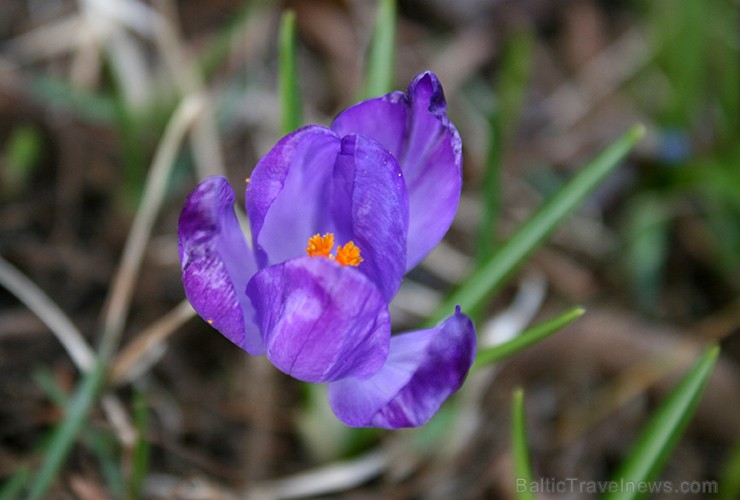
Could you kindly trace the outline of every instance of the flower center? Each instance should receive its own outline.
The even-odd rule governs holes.
[[[337,246],[336,257],[330,253],[334,246],[334,233],[325,233],[324,235],[316,234],[310,237],[306,249],[307,254],[311,257],[326,257],[335,261],[342,266],[357,266],[363,261],[360,250],[351,240],[345,244]]]

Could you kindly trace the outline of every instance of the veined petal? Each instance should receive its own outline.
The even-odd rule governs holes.
[[[343,136],[359,133],[371,137],[380,143],[400,161],[406,145],[409,122],[409,97],[405,92],[395,91],[381,97],[368,99],[351,106],[339,114],[334,120],[331,127],[338,135]]]
[[[459,202],[462,180],[462,143],[458,132],[446,114],[446,104],[441,84],[432,72],[423,72],[410,83],[407,93],[394,92],[381,97],[360,102],[341,113],[334,121],[331,128],[340,136],[359,133],[377,140],[398,159],[406,182],[409,200],[409,232],[406,270],[415,267],[442,238],[451,224]]]
[[[340,139],[330,130],[322,126],[309,125],[283,137],[256,165],[246,189],[246,209],[250,221],[255,251],[260,267],[285,261],[303,254],[308,238],[318,232],[327,232],[332,230],[329,207],[331,178],[335,161],[340,149]]]
[[[255,307],[257,321],[261,329],[268,358],[280,370],[300,380],[311,382],[333,381],[348,376],[366,378],[377,372],[387,359],[390,335],[390,319],[386,303],[375,285],[354,268],[342,266],[325,257],[302,257],[263,269],[254,276],[247,286],[247,293]]]
[[[179,253],[183,272],[183,284],[187,298],[199,315],[231,341],[253,355],[264,354],[264,347],[260,334],[253,320],[253,309],[244,292],[248,281],[257,269],[253,253],[248,246],[240,227],[234,211],[235,195],[225,178],[213,177],[202,182],[187,198],[179,219],[178,230]]]
[[[307,126],[283,138],[256,166],[247,188],[247,206],[258,263],[261,267],[292,259],[304,254],[308,239],[315,234],[335,233],[337,244],[343,245],[352,240],[359,248],[363,261],[358,268],[377,285],[386,301],[390,301],[400,285],[405,268],[408,220],[408,202],[404,180],[396,159],[374,140],[362,136],[352,135],[340,139],[329,129],[318,126]]]
[[[423,425],[436,413],[444,401],[461,386],[474,360],[476,343],[475,329],[471,320],[460,312],[459,306],[455,314],[434,328],[398,335],[391,338],[390,354],[386,363],[376,374],[365,380],[347,378],[329,384],[329,402],[338,418],[347,425],[355,427],[377,427],[393,429]]]
[[[360,249],[363,261],[357,268],[379,287],[386,302],[390,302],[398,289],[405,271],[408,219],[408,202],[406,189],[402,174],[395,158],[377,142],[364,136],[350,135],[342,138],[340,151],[335,164],[332,192],[332,212],[339,241],[353,241]]]

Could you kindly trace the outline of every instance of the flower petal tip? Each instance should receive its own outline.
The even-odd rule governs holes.
[[[188,300],[201,317],[231,341],[253,355],[262,354],[264,347],[252,319],[252,310],[244,292],[248,279],[256,270],[254,259],[241,230],[234,211],[235,195],[227,180],[222,177],[210,177],[197,186],[186,199],[178,223],[178,247],[182,269],[183,286]]]
[[[329,385],[330,404],[337,417],[347,425],[354,427],[375,427],[391,429],[421,426],[428,422],[447,399],[461,387],[474,361],[476,346],[475,329],[471,320],[463,314],[457,313],[434,328],[392,336],[388,360],[380,371],[367,380],[345,379]]]

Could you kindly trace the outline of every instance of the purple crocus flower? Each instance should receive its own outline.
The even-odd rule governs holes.
[[[446,233],[454,217],[461,190],[461,139],[448,117],[441,84],[430,71],[416,77],[406,92],[397,92],[359,103],[340,114],[330,128],[310,124],[284,137],[256,165],[246,189],[246,207],[252,239],[248,242],[234,212],[235,194],[225,179],[216,176],[203,181],[188,197],[179,220],[179,249],[186,295],[198,314],[239,347],[254,355],[264,354],[280,370],[300,380],[315,383],[328,383],[330,404],[337,417],[348,426],[395,428],[423,425],[461,385],[474,359],[476,334],[471,320],[458,310],[435,328],[392,336],[388,307],[406,271],[418,264]]]

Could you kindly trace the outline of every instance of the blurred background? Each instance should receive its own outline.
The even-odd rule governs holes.
[[[450,116],[463,137],[465,186],[457,219],[443,244],[408,277],[392,308],[395,329],[412,328],[434,312],[446,295],[592,157],[636,122],[646,125],[647,135],[623,164],[488,305],[476,324],[486,339],[507,338],[529,324],[580,304],[588,313],[556,335],[502,363],[474,373],[453,404],[424,431],[353,431],[340,426],[324,405],[320,388],[307,388],[233,346],[192,313],[183,300],[176,236],[177,217],[185,196],[205,175],[226,174],[238,191],[258,159],[281,135],[277,52],[281,11],[296,12],[298,70],[304,122],[328,125],[334,115],[360,97],[378,3],[358,0],[241,1],[231,0],[1,0],[0,23],[0,478],[21,483],[45,458],[44,442],[64,420],[66,404],[104,331],[114,332],[107,389],[55,478],[48,498],[271,498],[301,495],[349,498],[513,498],[509,411],[512,388],[524,387],[534,477],[608,480],[655,406],[708,342],[720,342],[721,357],[696,415],[661,476],[671,481],[729,481],[740,476],[740,71],[737,1],[730,0],[550,0],[398,0],[394,88],[403,89],[420,70],[432,69],[443,82]],[[484,220],[484,204],[494,203],[496,218]]]

